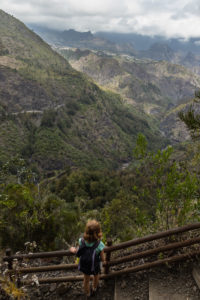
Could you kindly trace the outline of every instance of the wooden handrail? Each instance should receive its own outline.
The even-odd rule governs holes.
[[[141,258],[164,252],[169,250],[173,250],[195,244],[200,243],[200,237],[199,237],[191,239],[180,242],[176,242],[160,247],[159,247],[141,252],[136,253],[120,258],[114,260],[108,261],[104,265],[104,267],[116,265],[126,262],[132,261]],[[78,269],[78,264],[61,264],[57,265],[54,265],[37,267],[23,268],[16,269],[18,273],[31,273],[44,272],[60,270],[69,270]],[[10,271],[14,273],[14,270]],[[106,275],[109,272],[105,272]]]
[[[200,237],[198,237],[196,238],[187,240],[180,242],[175,242],[170,244],[164,245],[166,246],[159,247],[141,252],[131,254],[124,257],[113,260],[109,262],[107,262],[107,265],[110,266],[117,265],[126,262],[132,261],[137,259],[147,257],[156,254],[165,252],[170,250],[174,250],[180,248],[195,244],[200,243]]]
[[[104,274],[100,275],[100,279],[107,279],[111,278],[125,274],[141,271],[143,270],[152,268],[169,263],[180,261],[189,258],[200,255],[200,250],[197,250],[192,252],[179,255],[176,255],[169,258],[162,259],[149,263],[147,263],[140,265],[124,269],[119,271],[115,271],[109,274]],[[51,283],[66,282],[82,281],[84,276],[80,275],[82,276],[73,276],[44,278],[39,279],[38,278],[39,284]],[[33,280],[23,280],[22,283],[26,285],[31,284]]]
[[[24,268],[20,268],[15,271],[16,270],[12,270],[12,272],[16,272],[17,271],[19,273],[30,273],[45,272],[52,271],[65,270],[69,270],[78,269],[78,265],[76,264],[61,264],[59,265],[54,265],[46,266],[36,267]]]
[[[7,256],[2,259],[5,261],[7,261],[15,259],[20,259],[18,260],[27,259],[45,258],[59,257],[70,256],[74,256],[74,254],[67,250],[63,250],[59,251],[43,252],[32,253],[26,254],[21,254],[17,255]]]
[[[159,239],[161,238],[168,237],[175,234],[181,233],[192,230],[199,229],[200,229],[200,222],[192,224],[191,224],[180,227],[179,227],[162,232],[157,233],[145,236],[145,237],[133,239],[126,242],[120,243],[116,245],[105,247],[104,251],[106,253],[127,248],[133,246]],[[5,261],[9,261],[15,259],[28,259],[43,258],[60,257],[69,256],[73,256],[74,254],[69,251],[65,250],[60,250],[62,251],[41,252],[36,253],[26,254],[7,256],[2,259]]]
[[[173,256],[168,258],[157,260],[153,262],[147,263],[146,263],[132,267],[127,268],[119,271],[116,271],[107,275],[106,274],[106,278],[109,278],[118,276],[129,273],[136,272],[149,269],[166,264],[175,262],[183,260],[194,257],[195,256],[199,256],[200,254],[200,250],[196,250],[196,251],[191,252]]]
[[[143,243],[148,242],[173,235],[178,233],[182,233],[188,231],[198,229],[200,228],[200,222],[192,224],[191,224],[180,227],[179,227],[162,232],[156,233],[157,234],[148,235],[144,237],[131,240],[115,245],[109,247],[105,249],[105,252],[110,252],[127,248],[131,246],[133,246],[138,245]]]
[[[194,244],[200,243],[200,237],[197,237],[179,242],[175,242],[164,246],[151,249],[139,253],[134,253],[125,257],[124,257],[109,261],[110,259],[111,252],[122,249],[141,244],[147,242],[171,236],[175,234],[186,232],[191,230],[200,229],[200,222],[191,224],[150,235],[141,238],[137,238],[129,241],[112,246],[111,241],[105,249],[107,261],[104,265],[105,271],[106,274],[101,275],[101,279],[104,279],[132,272],[134,272],[154,267],[165,263],[182,260],[196,255],[200,255],[200,250],[195,251],[182,254],[149,263],[144,263],[144,264],[118,271],[108,274],[109,266],[116,265],[125,262],[131,261],[140,258],[145,257],[166,251],[179,248],[188,246]],[[18,273],[18,275],[25,273],[39,272],[43,272],[59,270],[64,270],[77,269],[78,264],[65,264],[46,266],[25,268],[21,268],[14,270],[12,268],[12,263],[15,258],[20,260],[24,259],[47,258],[56,257],[71,256],[75,255],[69,251],[64,250],[60,251],[45,252],[33,253],[17,255],[11,255],[10,249],[6,250],[6,255],[3,259],[8,262],[9,272],[10,276],[14,272]],[[66,276],[68,277],[51,278],[47,278],[39,279],[39,283],[61,282],[66,281],[78,281],[83,279],[83,276]],[[28,281],[24,281],[25,283],[30,282]]]

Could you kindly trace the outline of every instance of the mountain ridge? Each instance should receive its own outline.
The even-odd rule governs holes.
[[[7,51],[0,58],[0,75],[1,79],[0,90],[0,162],[4,162],[15,154],[23,157],[40,171],[45,170],[59,170],[64,169],[68,166],[86,168],[118,168],[121,163],[129,160],[132,155],[132,151],[138,132],[143,131],[151,142],[155,144],[165,143],[156,128],[152,129],[148,122],[144,120],[133,108],[126,106],[118,95],[101,90],[94,82],[85,75],[72,68],[68,62],[21,22],[0,10],[0,29],[1,43]]]
[[[108,55],[93,51],[89,51],[77,49],[61,49],[63,48],[57,50],[65,57],[66,57],[74,68],[85,73],[96,81],[101,86],[105,88],[119,93],[125,101],[144,111],[159,122],[172,110],[177,106],[186,103],[188,99],[192,98],[195,90],[200,87],[200,77],[188,69],[183,66],[164,61],[160,61],[137,59],[128,56],[118,55]],[[166,130],[166,134],[168,138],[170,137],[169,132],[166,127],[160,126],[162,127],[161,131]],[[177,120],[173,126],[177,123],[182,132],[182,125]],[[172,132],[172,140],[178,140],[174,138]]]
[[[125,54],[133,56],[136,58],[148,58],[156,60],[166,60],[172,63],[183,65],[199,75],[200,73],[200,69],[199,65],[200,61],[200,38],[190,39],[187,41],[179,39],[169,39],[159,36],[152,37],[146,36],[142,36],[138,34],[127,34],[98,32],[93,34],[90,32],[79,32],[72,29],[63,31],[42,28],[35,25],[32,25],[36,32],[50,44],[60,47],[70,47],[100,51],[105,51],[117,54]],[[188,61],[188,54],[193,54]]]

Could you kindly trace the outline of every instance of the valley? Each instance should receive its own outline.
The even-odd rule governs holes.
[[[198,220],[199,214],[199,142],[191,139],[190,133],[185,124],[178,116],[178,112],[187,110],[194,101],[198,107],[198,96],[194,92],[200,88],[200,78],[198,73],[182,65],[173,63],[172,53],[164,47],[164,54],[151,57],[134,48],[132,44],[114,42],[95,36],[89,32],[81,33],[71,30],[58,34],[48,29],[45,34],[49,44],[18,20],[0,9],[0,243],[1,249],[10,246],[15,250],[22,249],[25,241],[36,241],[40,250],[60,249],[74,243],[83,230],[87,219],[92,218],[100,220],[104,234],[103,238],[112,237],[114,241],[124,241],[138,236],[179,226]],[[162,51],[163,47],[152,47],[154,53]]]
[[[38,36],[27,28],[24,24],[0,10],[1,22],[0,31],[1,49],[5,49],[0,57],[0,87],[1,127],[0,136],[1,140],[0,159],[2,163],[11,155],[23,155],[29,162],[37,167],[39,172],[43,170],[63,170],[66,166],[100,168],[108,167],[117,168],[122,163],[130,159],[133,146],[136,140],[137,133],[141,130],[146,132],[150,140],[154,140],[158,144],[165,142],[156,128],[152,130],[150,124],[139,115],[135,109],[124,104],[121,98],[116,94],[102,90],[88,77],[72,68],[68,62],[48,45]],[[16,136],[15,143],[7,133],[9,131]],[[4,150],[9,148],[9,152]]]
[[[75,253],[82,235],[87,242],[99,240],[114,246],[105,250],[107,263],[103,265],[103,277],[119,276],[114,282],[108,280],[96,298],[136,298],[141,300],[157,297],[192,297],[198,299],[199,291],[192,278],[192,269],[195,280],[200,274],[198,268],[192,268],[199,261],[200,207],[200,57],[199,4],[174,1],[162,3],[158,1],[47,1],[19,1],[14,4],[12,0],[2,1],[0,12],[0,296],[1,300],[18,299],[83,298],[82,285],[77,282],[73,284],[64,281],[82,279],[82,277],[73,277],[77,261],[71,255]],[[83,234],[88,220],[97,220],[102,228],[97,227],[91,240]],[[45,282],[49,284],[39,286],[38,279]],[[25,283],[31,283],[31,288],[24,289]],[[135,272],[130,277],[125,275],[139,270],[138,277]],[[28,269],[28,259],[33,270]],[[12,256],[16,252],[23,255]],[[189,280],[183,288],[184,280]],[[100,247],[103,243],[94,243]],[[125,277],[121,277],[124,268]],[[42,272],[51,271],[51,275]]]
[[[152,119],[154,123],[156,122],[163,135],[165,136],[173,143],[184,141],[189,139],[189,134],[184,125],[179,119],[174,116],[174,112],[177,112],[193,97],[194,91],[200,87],[200,77],[196,74],[182,66],[173,64],[166,61],[158,61],[139,59],[124,55],[112,55],[86,50],[57,48],[57,51],[63,55],[70,63],[74,68],[86,74],[95,81],[98,85],[106,90],[111,90],[120,94],[125,102],[147,115],[146,118]]]

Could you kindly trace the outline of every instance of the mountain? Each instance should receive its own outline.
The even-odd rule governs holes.
[[[65,49],[61,49],[57,51],[67,58],[71,65],[75,68],[85,73],[94,79],[100,85],[108,89],[108,88],[121,94],[126,99],[144,108],[144,106],[152,106],[152,110],[147,109],[148,113],[153,115],[156,109],[162,116],[162,112],[167,112],[169,108],[185,102],[194,95],[194,90],[200,87],[200,77],[194,74],[189,70],[180,65],[172,64],[166,61],[156,61],[152,60],[136,59],[132,57],[123,55],[108,55],[101,53],[92,51],[76,49],[77,50]]]
[[[68,38],[62,46],[55,45],[51,39],[51,44],[54,44],[55,50],[60,53],[69,60],[73,67],[80,71],[85,73],[95,80],[100,86],[118,93],[129,103],[133,104],[135,108],[139,108],[157,120],[157,124],[172,110],[178,105],[184,103],[193,96],[195,90],[199,88],[199,79],[200,69],[199,65],[200,59],[199,39],[191,39],[188,41],[183,41],[176,39],[165,39],[161,37],[154,37],[154,38],[132,34],[104,33],[97,33],[92,35],[88,33],[78,33],[71,30],[67,32]],[[188,132],[185,131],[185,127],[181,125],[177,118],[172,118],[173,125],[166,122],[170,128],[176,127],[178,129],[169,131],[167,126],[160,126],[161,132],[173,141],[182,140],[182,136],[188,136]],[[90,48],[89,43],[82,47],[82,40],[86,40],[86,35],[89,40],[96,37],[104,40],[104,44],[94,50],[94,47]],[[128,54],[122,51],[126,42],[138,49],[132,54]],[[110,42],[123,46],[118,53],[112,49],[108,52],[106,47]],[[69,48],[72,46],[70,40],[74,35],[73,44],[73,48]],[[179,128],[186,133],[179,134]]]
[[[161,36],[150,37],[145,35],[120,33],[100,32],[93,34],[90,31],[86,32],[78,32],[72,29],[63,31],[49,29],[31,24],[29,28],[33,28],[48,44],[61,48],[62,47],[68,47],[101,51],[117,54],[126,54],[140,59],[145,58],[156,60],[163,60],[182,65],[190,69],[197,74],[200,74],[200,38],[193,38],[188,40],[174,39],[167,39]]]
[[[200,75],[200,55],[194,54],[193,52],[189,51],[185,56],[180,58],[179,61],[180,64],[190,69],[195,73]]]
[[[196,54],[191,51],[185,52],[175,51],[171,48],[169,47],[167,43],[155,43],[147,50],[143,50],[138,52],[137,57],[140,58],[147,58],[159,61],[162,60],[181,65],[189,69],[193,72],[199,75],[200,75],[200,50],[198,54]]]
[[[200,54],[200,37],[187,39],[179,38],[167,38],[163,36],[158,36],[160,35],[153,36],[143,35],[135,33],[127,33],[107,32],[98,32],[94,35],[100,38],[104,38],[110,41],[123,44],[124,43],[129,43],[133,45],[134,49],[136,49],[136,51],[147,50],[154,44],[166,44],[175,52],[180,52],[185,54],[188,52],[192,52],[196,54]]]
[[[119,93],[126,101],[136,107],[141,109],[156,121],[164,135],[173,142],[178,142],[185,138],[188,132],[178,134],[180,131],[185,131],[185,127],[178,120],[178,118],[172,118],[170,123],[168,118],[164,126],[163,119],[178,106],[187,102],[194,95],[194,91],[200,87],[200,77],[182,66],[165,61],[161,61],[138,59],[129,56],[121,55],[113,55],[111,56],[97,52],[85,50],[83,51],[79,50],[61,49],[59,51],[63,56],[67,58],[71,65],[76,69],[85,73],[92,78],[101,86],[105,88]],[[176,133],[172,128],[177,127]]]
[[[191,38],[187,40],[182,39],[178,38],[172,38],[168,39],[164,37],[160,36],[149,36],[131,33],[122,33],[102,32],[98,32],[94,35],[100,38],[104,38],[112,42],[118,43],[122,45],[128,43],[134,47],[135,51],[135,57],[140,58],[149,58],[155,60],[165,60],[173,63],[182,65],[188,68],[197,74],[200,74],[200,38]]]
[[[89,31],[87,32],[79,32],[72,29],[61,31],[49,29],[42,27],[34,25],[29,25],[30,29],[31,28],[38,34],[48,43],[51,45],[62,47],[71,47],[95,50],[104,51],[115,53],[124,53],[135,56],[136,52],[131,43],[126,43],[122,44],[110,41],[110,40],[96,36]]]
[[[11,157],[17,155],[24,158],[39,171],[57,170],[64,169],[68,166],[76,167],[99,168],[117,168],[124,162],[130,159],[138,132],[143,132],[153,147],[163,145],[164,141],[156,128],[151,126],[143,113],[125,104],[118,95],[101,90],[94,82],[85,75],[72,68],[68,62],[32,31],[27,28],[23,23],[0,10],[0,45],[1,49],[0,64],[0,163],[4,162]]]
[[[145,51],[146,50],[140,51],[139,56],[139,57],[144,58],[149,58],[154,60],[158,60],[173,61],[175,54],[175,52],[166,44],[158,43],[154,43],[156,44],[151,45],[149,49]]]

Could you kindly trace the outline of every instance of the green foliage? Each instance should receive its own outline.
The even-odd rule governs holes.
[[[2,67],[2,73],[4,77],[4,84],[0,86],[1,103],[0,112],[1,127],[0,134],[0,161],[5,162],[10,156],[20,154],[32,164],[37,164],[39,170],[61,170],[68,165],[80,168],[99,169],[109,168],[116,169],[120,167],[122,161],[130,160],[133,146],[138,132],[143,132],[147,138],[153,145],[162,143],[163,139],[150,125],[146,118],[130,106],[125,105],[120,96],[110,92],[103,91],[93,82],[84,75],[71,68],[68,62],[18,20],[0,11],[0,34],[3,45],[9,52],[8,67]],[[109,58],[107,61],[112,68],[114,60]],[[76,55],[80,55],[79,50]],[[83,54],[87,56],[87,51]]]
[[[55,196],[50,194],[41,201],[39,219],[40,223],[35,233],[34,240],[38,241],[42,248],[47,248],[51,249],[55,248],[59,249],[63,244],[63,239],[70,243],[74,242],[77,237],[77,233],[79,233],[80,229],[78,224],[79,220],[79,215],[76,207],[70,206],[63,200]]]
[[[74,116],[79,109],[79,107],[78,103],[77,103],[74,101],[68,101],[66,105],[67,112],[68,114],[73,116],[73,114]]]
[[[56,117],[56,112],[53,110],[47,110],[45,111],[44,111],[41,122],[41,126],[48,127],[53,127]]]
[[[116,105],[115,105],[114,109],[114,113],[112,117],[115,122],[120,126],[125,133],[137,135],[138,132],[141,132],[148,131],[149,127],[148,123],[146,120],[142,119],[132,112],[128,110],[129,109],[122,106]]]
[[[6,67],[2,71],[5,78],[1,94],[2,104],[0,114],[1,127],[0,136],[1,143],[0,152],[0,239],[1,247],[9,246],[13,249],[19,250],[27,240],[31,241],[35,240],[43,249],[51,249],[60,248],[64,240],[68,243],[75,242],[89,216],[101,219],[105,235],[123,241],[151,230],[164,229],[197,220],[200,208],[199,199],[199,177],[186,165],[172,160],[173,151],[170,147],[157,151],[158,145],[164,144],[152,120],[133,108],[124,104],[118,95],[100,90],[98,86],[70,67],[66,60],[57,54],[37,36],[16,19],[0,11],[0,35],[6,45],[0,45],[9,51],[9,59],[16,64],[16,70]],[[152,94],[156,95],[152,103],[161,101],[159,88],[150,82],[143,87],[140,79],[130,79],[129,92],[144,101],[144,96],[137,88],[137,83],[144,88],[148,99]],[[16,153],[21,154],[44,175],[44,171],[52,171],[52,177],[41,182],[38,186],[33,186],[35,175],[21,156],[14,157]],[[132,160],[132,145],[136,145],[134,151],[134,159],[139,159],[139,164],[135,160],[128,170],[114,172],[113,169],[119,170],[122,163]],[[187,121],[193,126],[192,130],[197,131],[200,127],[198,118],[192,110]],[[63,177],[54,170],[65,170],[67,166],[71,166],[73,171],[69,171]],[[24,114],[17,113],[25,109],[30,111]],[[33,113],[36,105],[39,113]],[[147,152],[148,146],[154,153]],[[137,69],[134,61],[133,70]],[[9,162],[8,157],[13,157]]]
[[[199,138],[200,136],[200,115],[195,113],[195,111],[193,107],[191,105],[190,108],[185,112],[182,111],[178,113],[179,118],[185,123],[191,134],[192,138]]]
[[[3,247],[10,247],[13,249],[22,249],[25,242],[34,240],[44,249],[53,249],[61,247],[63,243],[63,239],[72,242],[79,231],[79,226],[77,226],[79,218],[78,210],[75,207],[67,205],[65,201],[53,195],[45,196],[42,201],[38,196],[36,187],[28,185],[10,184],[6,186],[1,185],[0,196],[0,217],[1,221],[0,232],[0,245]]]
[[[4,276],[1,275],[0,278],[1,285],[0,290],[1,288],[5,293],[5,298],[4,297],[1,293],[3,299],[15,299],[18,300],[24,299],[28,299],[28,297],[24,291],[23,288],[19,288],[17,285],[17,280],[13,281],[10,281],[10,279],[8,277]],[[8,297],[10,298],[7,298]],[[1,290],[0,291],[1,292]]]
[[[195,96],[196,98],[200,98],[200,90],[196,90],[195,92]]]
[[[198,180],[195,174],[190,174],[188,170],[180,171],[180,169],[176,163],[173,163],[168,170],[165,176],[165,180],[159,185],[161,185],[157,190],[157,201],[156,222],[160,228],[167,229],[171,227],[180,226],[193,221],[198,218],[198,211],[195,209],[197,200],[199,198],[198,191]]]
[[[172,147],[169,147],[164,150],[160,150],[155,153],[148,153],[148,157],[144,158],[137,170],[139,178],[134,187],[134,190],[140,199],[144,198],[146,203],[151,203],[154,223],[154,229],[167,229],[171,227],[180,226],[188,222],[197,221],[199,212],[197,206],[200,197],[198,187],[199,183],[199,179],[196,174],[189,170],[185,164],[178,163],[171,158],[173,151]],[[143,180],[143,186],[141,187],[141,177]]]
[[[31,239],[32,229],[35,223],[37,224],[37,211],[33,209],[33,204],[34,202],[33,195],[28,187],[16,184],[10,184],[5,187],[1,186],[0,207],[0,211],[1,219],[3,223],[3,227],[1,229],[1,242],[3,246],[12,246],[12,248],[20,247],[27,239]]]
[[[56,194],[63,199],[65,199],[67,203],[76,203],[78,202],[81,207],[81,211],[86,211],[90,209],[95,209],[101,207],[103,207],[106,202],[111,201],[112,197],[115,195],[119,188],[119,181],[117,177],[111,172],[89,171],[75,171],[71,172],[68,176],[65,176],[55,182],[54,189]]]
[[[2,40],[0,38],[0,56],[3,56],[9,54],[8,48],[7,50],[3,44]]]
[[[15,249],[19,249],[23,247],[24,242],[34,240],[44,249],[59,249],[65,241],[69,244],[75,241],[82,231],[87,218],[96,218],[101,221],[105,237],[111,236],[114,240],[122,241],[151,232],[170,228],[198,220],[200,207],[199,194],[199,178],[195,173],[188,169],[186,163],[177,162],[172,159],[173,153],[172,146],[154,153],[146,151],[147,143],[145,138],[141,133],[138,137],[135,152],[139,160],[139,164],[134,163],[134,167],[126,170],[117,172],[80,170],[67,170],[63,176],[54,175],[40,184],[40,195],[36,186],[27,183],[23,184],[2,184],[0,192],[0,225],[1,247],[10,246]],[[17,177],[24,165],[24,161],[19,161],[19,167],[11,164],[2,165],[2,170],[7,170],[4,175],[10,172]]]
[[[200,90],[196,90],[198,91],[195,91],[195,97],[193,100],[191,105],[183,111],[179,111],[178,115],[181,121],[183,121],[186,125],[188,129],[190,132],[192,138],[195,139],[200,137],[200,114],[198,113],[199,109],[200,102]]]
[[[144,135],[140,133],[139,133],[137,138],[136,145],[133,152],[135,158],[138,159],[144,159],[145,155],[146,157],[147,151],[147,141]]]
[[[18,156],[13,156],[15,157],[12,157],[7,161],[0,166],[0,183],[4,183],[5,184],[12,181],[12,182],[19,183],[30,183],[35,181],[36,175],[27,165],[26,161],[22,158]]]
[[[127,197],[127,195],[120,194],[116,196],[118,197],[113,199],[110,203],[106,204],[103,210],[102,211],[101,219],[104,233],[107,237],[113,237],[123,241],[130,239],[134,236],[135,231],[136,227],[136,210],[133,204],[133,200],[131,198]]]

